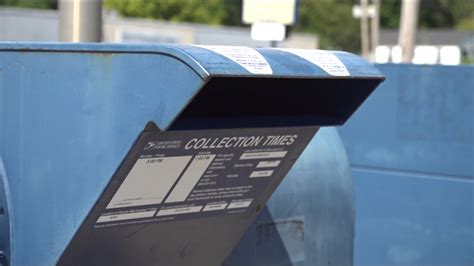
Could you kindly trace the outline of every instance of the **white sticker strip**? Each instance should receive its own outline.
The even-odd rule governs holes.
[[[178,178],[192,157],[193,156],[174,156],[172,157],[167,157],[144,159],[139,159],[135,164],[108,205],[107,209],[124,207],[139,206],[153,204],[161,204],[164,198]]]
[[[211,204],[207,204],[203,210],[203,212],[210,211],[224,210],[227,206],[227,203],[209,203]]]
[[[266,60],[259,52],[254,49],[248,47],[242,46],[206,46],[196,45],[199,47],[207,49],[219,54],[235,62],[247,70],[251,73],[256,74],[272,74],[273,72],[270,65]]]
[[[227,208],[228,209],[229,209],[246,208],[250,206],[252,202],[252,200],[248,200],[244,201],[241,201],[231,202]]]
[[[157,211],[148,211],[144,212],[138,212],[121,214],[107,215],[103,215],[98,218],[97,223],[110,222],[117,221],[134,219],[143,218],[153,217],[156,212]]]
[[[262,161],[257,164],[256,168],[268,168],[277,167],[280,163],[282,161],[278,160],[274,160],[272,161]]]
[[[240,160],[257,159],[276,158],[282,158],[286,156],[287,152],[288,151],[281,151],[277,152],[259,152],[247,153],[243,153],[240,158]]]
[[[200,212],[203,206],[195,206],[191,207],[187,207],[168,209],[160,210],[157,214],[156,216],[160,216],[175,215],[180,214],[195,213]]]
[[[350,76],[350,74],[346,67],[340,59],[330,51],[320,50],[293,49],[278,49],[296,55],[316,65],[322,69],[329,74],[335,76]]]
[[[250,178],[267,177],[272,175],[273,174],[273,170],[266,170],[262,171],[254,171],[250,174]]]
[[[166,203],[184,202],[204,173],[215,157],[215,155],[197,155],[193,160],[173,190],[166,200]]]

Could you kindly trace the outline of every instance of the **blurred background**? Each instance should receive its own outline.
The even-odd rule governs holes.
[[[0,0],[0,41],[42,41],[199,44],[220,45],[244,45],[252,47],[272,47],[345,50],[356,53],[373,62],[386,77],[385,81],[338,132],[347,152],[354,184],[356,217],[354,248],[354,265],[441,266],[474,266],[474,65],[474,0],[202,0],[40,0]],[[294,246],[294,255],[288,249],[291,265],[306,265],[305,260],[310,254],[301,249],[313,236],[305,236],[304,242]],[[265,254],[253,254],[267,259],[274,256],[272,245]],[[276,203],[270,199],[269,206]]]
[[[470,0],[409,0],[404,13],[402,7],[404,2],[400,0],[340,0],[278,1],[296,3],[294,19],[285,25],[284,40],[273,42],[252,38],[250,25],[243,22],[243,0],[104,0],[101,4],[103,8],[100,15],[103,25],[99,41],[112,42],[168,43],[293,47],[298,48],[312,48],[344,50],[361,54],[368,59],[380,63],[395,62],[412,62],[418,64],[442,64],[453,65],[474,63],[474,2]],[[63,16],[60,16],[61,4],[54,0],[0,0],[0,40],[45,41],[69,40],[61,34],[61,25],[68,25],[67,20],[73,17],[72,8],[66,7],[79,1],[67,0],[63,1]],[[403,59],[402,54],[405,43],[412,52],[409,59]],[[84,6],[97,5],[100,1],[81,1]],[[90,11],[82,20],[93,21],[94,13]]]

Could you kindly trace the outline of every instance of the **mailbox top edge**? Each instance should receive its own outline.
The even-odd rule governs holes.
[[[173,57],[185,63],[204,79],[214,76],[255,77],[267,77],[276,78],[280,77],[303,78],[351,78],[384,79],[383,75],[370,63],[358,56],[347,52],[315,50],[263,48],[251,48],[243,46],[211,46],[164,44],[134,44],[112,43],[69,43],[47,42],[0,42],[0,52],[10,51],[17,52],[50,52],[83,53],[150,54],[159,54]],[[237,57],[233,56],[232,51],[237,51]]]

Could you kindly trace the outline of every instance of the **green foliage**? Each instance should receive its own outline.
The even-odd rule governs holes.
[[[325,0],[323,1],[301,1],[300,12],[300,19],[296,30],[318,34],[320,39],[320,45],[322,48],[341,49],[349,51],[358,51],[360,48],[360,27],[359,20],[352,18],[352,6],[358,2],[357,0]]]
[[[455,25],[454,25],[457,29],[466,30],[474,30],[474,1],[470,0],[457,0],[455,4],[450,7],[452,8],[454,15],[455,21]]]
[[[420,4],[419,19],[419,26],[422,28],[449,28],[474,29],[474,0],[421,0]],[[398,28],[399,24],[401,5],[401,0],[382,0],[381,13],[381,24],[383,28]]]
[[[381,0],[380,17],[380,21],[382,29],[383,28],[398,28],[399,24],[401,7],[401,0]]]
[[[471,18],[467,18],[459,22],[458,23],[456,26],[457,29],[461,30],[474,31],[474,16]]]
[[[47,9],[56,9],[57,7],[57,1],[55,0],[0,0],[0,6],[13,6],[26,8]]]
[[[455,23],[454,13],[451,7],[452,2],[458,2],[460,1],[446,0],[432,0],[426,1],[426,0],[421,2],[420,7],[419,19],[419,23],[420,27],[424,28],[453,27]],[[464,2],[467,0],[460,0]]]
[[[242,0],[221,0],[224,2],[226,11],[227,12],[226,16],[223,21],[224,26],[225,25],[236,26],[241,26],[243,25],[241,20],[242,18]]]
[[[161,0],[105,0],[105,7],[115,9],[124,16],[149,18],[173,21],[180,21],[211,24],[240,24],[240,12],[241,1],[237,0]]]

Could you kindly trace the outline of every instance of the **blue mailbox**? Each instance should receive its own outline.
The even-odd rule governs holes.
[[[343,148],[334,130],[323,130],[313,139],[320,126],[334,126],[343,124],[384,78],[367,62],[350,53],[309,50],[206,46],[158,45],[65,44],[0,43],[0,167],[1,183],[0,246],[5,264],[22,266],[79,265],[236,265],[275,265],[278,256],[241,256],[250,245],[237,245],[245,233],[253,230],[266,239],[257,252],[267,254],[274,241],[271,233],[286,228],[300,240],[302,230],[307,232],[304,241],[296,241],[290,260],[302,260],[311,265],[330,257],[337,261],[352,262],[352,246],[354,225],[352,187]],[[309,216],[301,224],[270,220],[273,206],[265,207],[266,202],[290,170],[292,176],[280,188],[275,200],[283,203],[294,202],[296,198],[286,198],[285,190],[299,191],[303,194],[314,193],[314,202],[309,202],[299,210]],[[300,253],[310,247],[326,251],[315,257]],[[251,225],[261,212],[268,223]],[[251,243],[253,236],[246,236],[241,241]]]

